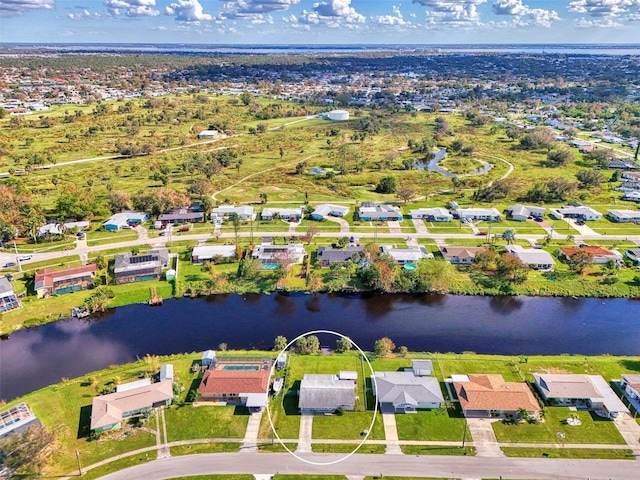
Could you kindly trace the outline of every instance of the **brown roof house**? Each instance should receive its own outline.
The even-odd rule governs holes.
[[[93,286],[93,278],[96,273],[96,264],[89,264],[83,266],[57,270],[46,268],[36,272],[34,288],[39,298],[47,297],[51,295],[57,295],[76,291],[86,289]]]
[[[440,252],[445,259],[452,264],[472,264],[476,254],[484,250],[484,247],[448,246],[440,246],[439,248]]]
[[[91,431],[101,432],[119,429],[123,419],[143,415],[155,407],[170,404],[173,398],[173,383],[170,379],[159,382],[144,384],[140,386],[135,386],[136,382],[132,382],[132,388],[120,388],[117,392],[93,398],[91,418]],[[119,387],[127,387],[126,384]]]
[[[199,397],[203,400],[218,402],[224,405],[236,405],[251,408],[261,408],[266,405],[269,386],[270,369],[252,370],[215,370],[209,369],[205,373],[198,388]]]
[[[452,375],[451,379],[465,417],[470,418],[515,417],[522,408],[532,416],[538,416],[541,409],[533,394],[525,382],[505,382],[502,376],[498,374],[471,374],[469,375]]]
[[[619,252],[600,246],[584,246],[582,247],[568,247],[560,248],[560,250],[565,257],[569,257],[579,251],[583,251],[592,255],[592,264],[605,264],[611,260],[618,262],[622,262],[622,256]]]

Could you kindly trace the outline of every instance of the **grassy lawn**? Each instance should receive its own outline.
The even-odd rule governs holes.
[[[283,453],[287,451],[281,443],[275,440],[274,443],[262,443],[258,445],[258,452],[279,453]],[[286,447],[291,451],[295,451],[297,447],[297,443],[285,443]]]
[[[369,430],[371,426],[373,411],[366,412],[346,412],[340,416],[336,415],[332,416],[315,416],[313,419],[313,432],[312,437],[315,439],[362,439],[361,433],[365,430]],[[379,413],[376,417],[373,427],[368,438],[372,440],[384,440],[384,430],[382,417]]]
[[[154,450],[137,455],[133,455],[119,460],[114,461],[91,470],[87,472],[83,472],[82,479],[86,479],[91,480],[100,478],[114,472],[155,460],[157,458],[157,454]]]
[[[235,452],[239,451],[242,444],[233,442],[231,443],[202,443],[186,445],[182,445],[170,447],[170,452],[172,456],[177,456],[197,454],[208,453],[216,453]]]
[[[276,474],[272,476],[272,480],[346,480],[348,477],[341,475],[316,475],[306,474],[302,475],[290,474]]]
[[[278,436],[282,439],[296,439],[299,437],[300,421],[300,416],[298,408],[298,396],[292,393],[284,396],[281,394],[274,398],[270,399],[269,408],[269,412],[274,425],[277,430]],[[259,434],[259,438],[264,439],[269,439],[273,438],[273,432],[269,423],[266,411],[262,416]]]
[[[200,438],[244,438],[249,417],[249,413],[246,408],[227,406],[197,406],[186,405],[171,407],[165,410],[168,440],[173,441]]]
[[[626,449],[595,449],[573,448],[529,448],[507,447],[500,448],[507,457],[544,458],[559,458],[582,459],[605,459],[628,460],[635,460],[636,458],[632,450]]]
[[[496,422],[492,424],[497,440],[502,443],[545,443],[556,444],[563,443],[557,438],[557,433],[561,432],[565,435],[564,443],[571,444],[589,443],[594,444],[625,444],[624,440],[619,433],[612,421],[600,418],[586,411],[572,411],[565,407],[547,407],[545,421],[536,425],[528,424],[520,424],[512,425]],[[583,425],[577,426],[568,426],[565,421],[576,412]]]
[[[322,453],[341,453],[348,454],[354,451],[357,445],[358,444],[328,444],[314,443],[312,446],[312,451]],[[385,445],[373,444],[364,443],[357,451],[358,454],[384,454],[386,449]]]
[[[465,420],[463,416],[454,410],[450,412],[444,408],[427,411],[419,411],[414,414],[399,414],[395,415],[399,440],[451,441],[462,441],[465,424]],[[467,429],[467,439],[472,438]]]
[[[455,446],[451,447],[442,446],[414,445],[400,445],[402,452],[407,455],[438,455],[461,456],[475,456],[476,452],[474,447],[464,447],[464,448]]]

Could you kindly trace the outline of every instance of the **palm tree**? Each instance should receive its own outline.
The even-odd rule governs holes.
[[[507,229],[502,233],[501,238],[506,241],[508,245],[512,244],[515,240],[515,233],[513,229]]]

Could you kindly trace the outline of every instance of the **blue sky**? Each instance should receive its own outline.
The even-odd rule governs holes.
[[[302,44],[373,43],[445,44],[460,43],[640,43],[640,0],[329,0],[0,0],[0,40],[4,42],[140,43],[269,44],[291,43]]]

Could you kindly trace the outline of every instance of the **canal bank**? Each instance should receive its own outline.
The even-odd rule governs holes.
[[[290,339],[306,331],[318,329],[334,330],[350,337],[365,350],[372,350],[374,341],[387,335],[399,346],[406,346],[413,351],[448,352],[467,352],[510,355],[545,355],[562,354],[601,355],[637,355],[640,342],[640,301],[625,299],[584,299],[545,297],[499,297],[436,295],[415,295],[247,294],[243,295],[219,295],[196,299],[169,299],[163,307],[151,308],[146,305],[132,305],[112,310],[97,319],[66,320],[14,333],[0,344],[0,398],[9,399],[59,381],[63,378],[72,378],[116,364],[128,363],[147,354],[158,355],[205,350],[226,342],[229,349],[271,349],[275,336],[282,335]]]

